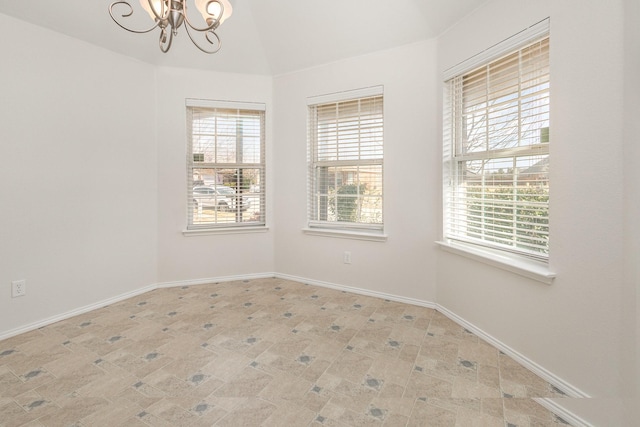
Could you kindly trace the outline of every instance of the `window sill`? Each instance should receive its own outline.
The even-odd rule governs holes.
[[[266,226],[244,226],[242,227],[236,227],[214,228],[199,229],[183,230],[182,232],[184,236],[188,237],[205,235],[222,234],[240,234],[257,233],[266,232],[270,229]]]
[[[347,239],[361,240],[370,241],[385,242],[388,236],[380,231],[379,233],[373,232],[367,232],[347,230],[330,229],[312,228],[302,228],[303,233],[310,235],[326,237],[331,237]]]
[[[505,254],[460,243],[456,243],[443,241],[436,241],[442,250],[469,258],[525,277],[550,285],[556,276],[556,274],[550,271],[547,265],[539,262]]]

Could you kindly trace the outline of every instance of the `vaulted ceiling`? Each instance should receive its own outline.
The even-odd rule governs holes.
[[[62,1],[40,0],[0,1],[0,12],[90,43],[152,64],[251,74],[276,75],[435,37],[488,0],[323,0],[232,0],[233,14],[217,31],[224,45],[219,53],[212,55],[203,54],[193,46],[182,28],[170,51],[164,55],[158,48],[158,30],[140,35],[129,33],[118,27],[109,16],[108,7],[113,0],[68,0]],[[140,8],[139,0],[130,0],[135,12],[129,20],[136,28],[142,29],[150,26],[149,16]],[[44,40],[42,49],[56,49]],[[201,18],[194,9],[194,19]]]

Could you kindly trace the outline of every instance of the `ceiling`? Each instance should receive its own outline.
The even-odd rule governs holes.
[[[206,55],[193,46],[182,28],[170,51],[164,55],[158,48],[158,30],[140,35],[129,33],[118,27],[109,17],[108,8],[113,0],[68,0],[62,1],[40,0],[0,1],[0,13],[14,17],[152,64],[239,73],[277,75],[355,56],[435,37],[488,0],[326,0],[322,1],[300,0],[231,0],[234,14],[217,30],[224,46],[216,55]],[[141,8],[138,0],[130,0],[135,11],[128,21],[138,29],[151,27],[149,17]],[[199,16],[194,8],[192,16],[195,21]]]

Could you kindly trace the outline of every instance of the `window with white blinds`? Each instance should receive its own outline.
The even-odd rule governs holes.
[[[464,242],[514,253],[536,260],[547,261],[549,250],[549,117],[550,110],[549,51],[548,32],[489,62],[454,76],[445,82],[444,125],[444,237],[450,241]]]
[[[187,155],[187,194],[188,230],[265,225],[265,104],[255,104],[193,100],[187,100],[187,130],[188,134]]]
[[[308,122],[309,162],[309,227],[347,229],[362,231],[381,231],[383,227],[383,105],[382,86],[362,90],[337,94],[333,100],[331,95],[309,99]]]

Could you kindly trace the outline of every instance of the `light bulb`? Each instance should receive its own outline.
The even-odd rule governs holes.
[[[205,20],[210,19],[216,19],[220,14],[222,8],[221,8],[220,4],[222,4],[223,8],[222,16],[219,21],[219,24],[222,24],[232,13],[232,6],[229,0],[218,0],[220,3],[209,0],[196,0],[195,2],[197,8],[202,15]]]
[[[163,16],[163,11],[165,15],[166,14],[168,7],[165,0],[151,0],[152,5],[151,7],[148,0],[139,0],[141,5],[149,15],[153,21],[157,19],[156,15]],[[163,3],[165,3],[163,10]],[[155,9],[156,14],[154,14]],[[153,11],[152,9],[153,6]]]

